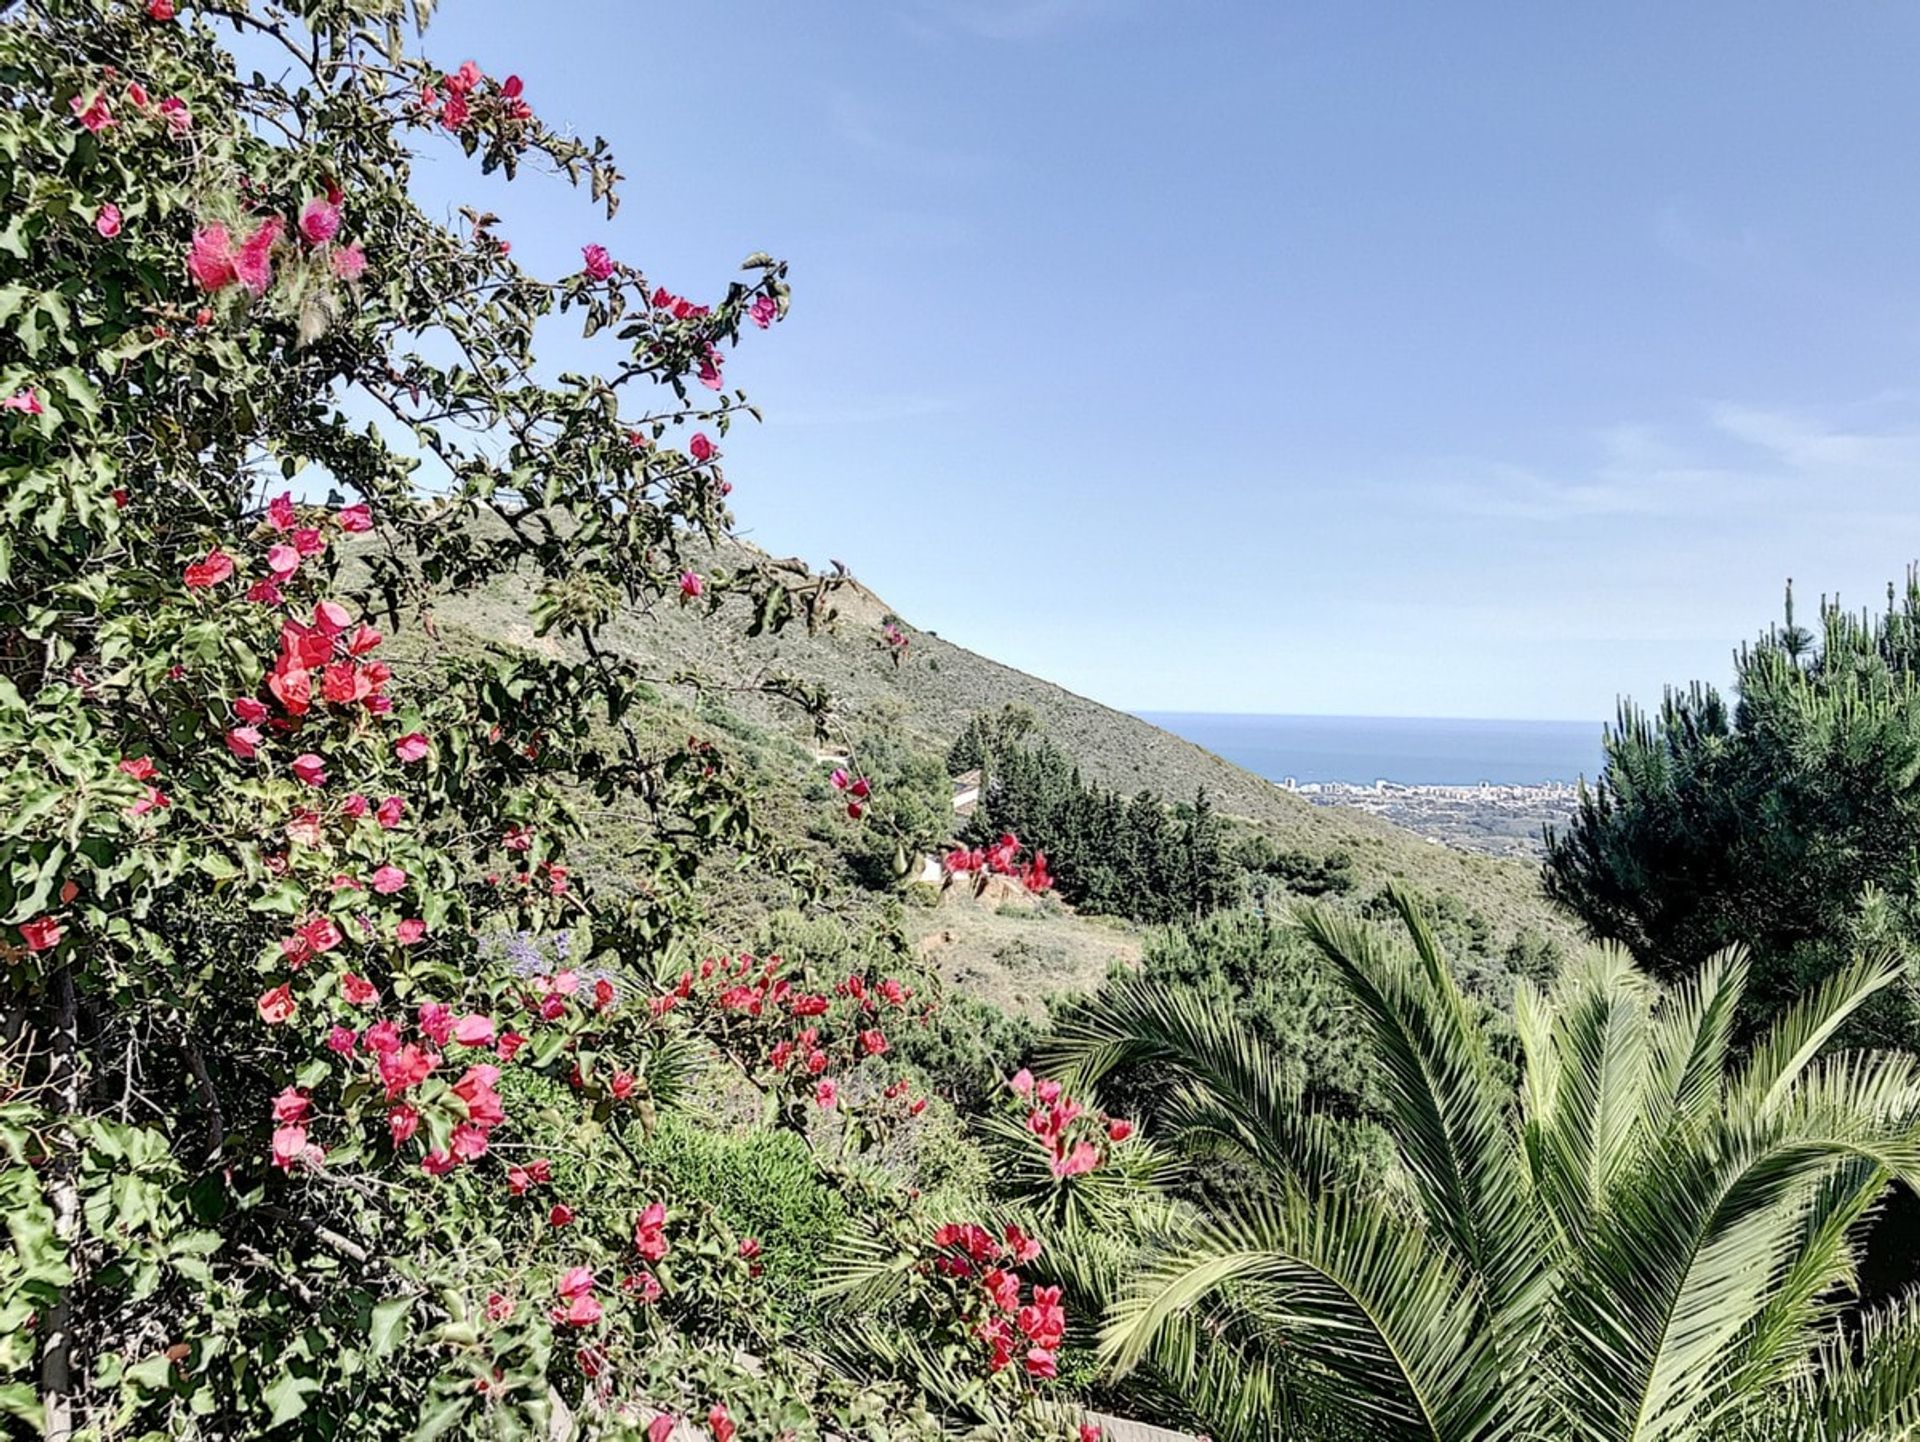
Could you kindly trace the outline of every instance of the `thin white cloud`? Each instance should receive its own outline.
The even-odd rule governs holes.
[[[1874,431],[1851,427],[1799,412],[1720,403],[1710,408],[1710,421],[1719,432],[1769,455],[1777,464],[1812,479],[1833,479],[1862,473],[1903,474],[1920,486],[1920,426]]]
[[[1705,406],[1701,425],[1691,428],[1622,423],[1596,434],[1594,463],[1582,470],[1553,469],[1501,460],[1454,462],[1419,489],[1430,505],[1457,515],[1562,523],[1609,517],[1715,515],[1733,522],[1756,506],[1802,502],[1809,486],[1820,490],[1825,515],[1906,525],[1920,503],[1920,398],[1891,390],[1858,403],[1820,413],[1723,402]]]

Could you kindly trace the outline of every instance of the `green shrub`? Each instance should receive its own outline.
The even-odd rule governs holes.
[[[799,1326],[818,1315],[812,1296],[821,1257],[844,1224],[849,1210],[841,1196],[821,1180],[804,1142],[793,1133],[761,1130],[734,1135],[717,1134],[682,1116],[667,1116],[649,1140],[628,1134],[642,1163],[656,1167],[678,1193],[703,1198],[727,1227],[743,1238],[756,1238],[762,1246],[760,1284],[769,1316],[783,1326]]]

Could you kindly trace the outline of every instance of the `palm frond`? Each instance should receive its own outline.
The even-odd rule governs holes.
[[[1736,1077],[1732,1097],[1749,1110],[1763,1111],[1777,1103],[1843,1024],[1878,991],[1898,981],[1905,972],[1901,962],[1891,954],[1879,953],[1856,958],[1823,980],[1796,1003],[1765,1033]]]
[[[1501,1436],[1501,1376],[1482,1321],[1482,1303],[1469,1275],[1420,1230],[1387,1211],[1336,1192],[1311,1200],[1294,1191],[1278,1201],[1201,1224],[1186,1244],[1151,1263],[1111,1312],[1103,1337],[1104,1353],[1123,1374],[1150,1355],[1180,1373],[1199,1369],[1201,1339],[1189,1319],[1202,1304],[1240,1287],[1260,1289],[1266,1325],[1340,1384],[1352,1408],[1383,1426],[1445,1442]],[[1170,1339],[1193,1349],[1184,1357],[1169,1354]]]
[[[1451,1247],[1457,1261],[1479,1279],[1482,1314],[1475,1325],[1484,1333],[1507,1386],[1524,1395],[1541,1384],[1538,1369],[1530,1366],[1554,1280],[1549,1241],[1531,1195],[1531,1178],[1522,1163],[1514,1110],[1483,1030],[1475,1023],[1411,896],[1395,888],[1391,893],[1414,941],[1418,964],[1410,965],[1374,930],[1319,907],[1302,908],[1298,915],[1307,935],[1330,961],[1359,1008],[1383,1072],[1389,1122],[1420,1196],[1431,1234]]]
[[[1857,1338],[1836,1323],[1814,1362],[1786,1395],[1778,1412],[1765,1419],[1766,1436],[1779,1442],[1910,1442],[1920,1435],[1920,1292],[1912,1292],[1894,1302],[1864,1314],[1859,1321]]]
[[[1651,1041],[1654,1090],[1650,1118],[1651,1129],[1660,1132],[1673,1125],[1695,1125],[1717,1114],[1735,1022],[1748,979],[1748,963],[1745,949],[1734,945],[1715,953],[1698,970],[1669,989],[1653,1017]]]
[[[1155,1062],[1189,1085],[1187,1115],[1217,1139],[1229,1140],[1257,1165],[1279,1177],[1291,1176],[1308,1185],[1327,1185],[1339,1175],[1340,1163],[1330,1121],[1302,1107],[1297,1093],[1267,1050],[1231,1017],[1218,1014],[1190,990],[1164,987],[1134,975],[1112,981],[1095,999],[1075,1005],[1056,1025],[1054,1036],[1042,1052],[1041,1061],[1067,1075],[1073,1088],[1087,1091],[1120,1067]]]

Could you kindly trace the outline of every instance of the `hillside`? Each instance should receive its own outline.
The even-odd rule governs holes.
[[[1046,735],[1078,759],[1088,780],[1129,793],[1151,789],[1169,800],[1185,800],[1204,787],[1222,813],[1258,826],[1280,847],[1318,857],[1343,850],[1352,856],[1356,878],[1367,892],[1396,879],[1433,893],[1451,894],[1484,916],[1501,938],[1526,928],[1571,940],[1574,928],[1541,896],[1532,864],[1455,851],[1364,813],[1313,805],[1161,728],[919,630],[857,580],[841,588],[834,625],[809,636],[797,623],[778,636],[745,637],[742,627],[705,625],[700,610],[667,604],[616,621],[607,639],[669,688],[676,677],[698,676],[727,709],[798,742],[811,742],[806,724],[781,702],[740,688],[776,676],[826,688],[845,730],[887,721],[942,753],[973,716],[1012,702],[1032,709]],[[478,597],[464,599],[445,622],[488,638],[534,644],[524,588],[503,584]],[[878,637],[890,618],[912,639],[906,660],[897,667]]]

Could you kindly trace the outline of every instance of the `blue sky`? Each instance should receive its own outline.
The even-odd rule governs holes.
[[[542,115],[612,140],[629,178],[614,222],[549,181],[475,193],[451,158],[427,169],[424,190],[483,194],[529,266],[558,274],[593,240],[695,299],[719,291],[741,257],[763,247],[792,262],[793,315],[769,335],[752,334],[728,368],[768,417],[733,434],[727,452],[742,529],[776,553],[843,559],[913,623],[1109,703],[1139,709],[1605,718],[1620,693],[1652,700],[1666,681],[1725,678],[1732,646],[1776,615],[1783,581],[1871,603],[1920,551],[1920,96],[1911,78],[1920,11],[1893,6],[1176,4],[1129,0],[896,0],[876,4],[446,0],[429,50],[521,76]]]

